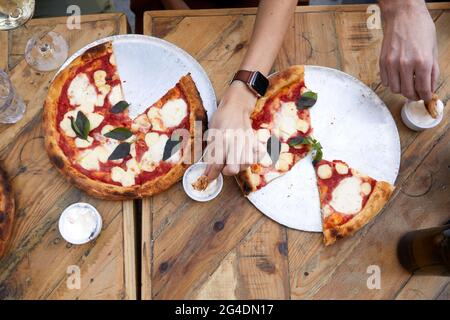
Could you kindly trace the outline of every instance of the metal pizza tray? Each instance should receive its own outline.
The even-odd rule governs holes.
[[[394,184],[399,171],[401,152],[399,135],[393,117],[384,103],[370,88],[352,76],[334,69],[317,66],[305,66],[305,80],[307,87],[318,93],[318,100],[315,106],[310,109],[314,137],[321,142],[323,149],[323,158],[329,160],[342,160],[346,162],[352,167],[376,179],[385,181]],[[274,220],[288,227],[305,231],[322,232],[319,197],[314,169],[309,155],[295,165],[287,174],[273,181],[262,189],[249,195],[248,199],[263,213]]]
[[[129,34],[131,35],[118,35],[104,38],[90,43],[73,54],[60,68],[57,73],[64,69],[76,58],[92,47],[106,42],[111,41],[116,60],[117,68],[121,79],[125,100],[130,103],[130,117],[134,118],[159,99],[178,82],[181,77],[190,72],[200,94],[209,119],[216,109],[216,99],[213,87],[205,71],[195,59],[183,50],[171,43],[161,39],[149,36]]]

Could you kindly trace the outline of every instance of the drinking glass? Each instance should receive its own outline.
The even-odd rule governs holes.
[[[46,72],[58,69],[64,62],[67,58],[69,50],[67,42],[58,32],[50,31],[36,34],[28,41],[25,50],[25,59],[29,66],[38,71]],[[0,30],[9,30],[23,26],[33,16],[35,4],[35,0],[0,0]]]
[[[23,116],[26,110],[26,106],[24,102],[20,96],[16,92],[8,76],[4,71],[0,70],[0,123],[7,124],[15,123],[19,121]]]

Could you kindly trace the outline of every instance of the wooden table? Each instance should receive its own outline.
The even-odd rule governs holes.
[[[126,17],[122,14],[105,14],[101,15],[82,16],[81,30],[67,30],[66,25],[66,18],[33,19],[23,28],[8,32],[0,32],[0,67],[7,70],[18,92],[27,103],[27,109],[24,119],[13,125],[0,125],[0,158],[11,179],[16,195],[17,208],[15,224],[9,253],[0,262],[0,299],[136,299],[136,285],[134,233],[134,205],[132,201],[122,202],[99,201],[89,197],[69,184],[51,165],[45,152],[41,127],[42,108],[53,73],[39,73],[30,68],[24,60],[23,55],[26,42],[34,32],[43,30],[59,32],[68,40],[71,54],[83,46],[97,39],[112,35],[127,33]],[[88,202],[97,207],[103,218],[103,230],[99,237],[89,244],[78,246],[71,246],[61,238],[57,226],[59,215],[68,204],[80,201]],[[72,289],[76,275],[72,266],[79,266],[81,285],[80,289]]]
[[[450,107],[448,102],[450,95],[450,3],[429,5],[437,28],[441,73],[437,94],[447,103],[444,120],[439,127],[419,134],[407,129],[401,122],[400,109],[405,100],[400,96],[392,94],[379,83],[378,62],[382,31],[366,29],[367,6],[298,7],[282,49],[274,66],[274,72],[294,64],[315,64],[337,68],[357,77],[375,90],[390,109],[398,126],[402,149],[402,161],[395,194],[385,209],[375,220],[353,237],[326,248],[322,244],[322,234],[302,232],[285,228],[265,217],[242,196],[234,180],[227,177],[221,197],[205,204],[194,203],[184,194],[181,184],[177,184],[165,193],[143,201],[142,222],[142,299],[195,298],[292,299],[406,299],[450,299],[450,278],[431,276],[411,276],[399,266],[396,256],[396,245],[400,235],[409,230],[435,226],[450,220]],[[169,40],[187,51],[199,61],[210,76],[218,97],[222,94],[229,80],[239,65],[248,44],[255,16],[255,9],[235,9],[231,10],[212,10],[146,12],[144,22],[144,33]],[[381,289],[367,289],[368,266],[379,266],[381,273]]]

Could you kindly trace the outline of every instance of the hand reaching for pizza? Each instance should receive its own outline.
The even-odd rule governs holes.
[[[380,74],[383,85],[390,88],[393,93],[400,93],[409,99],[415,101],[420,99],[429,102],[436,87],[436,83],[439,75],[437,43],[435,26],[423,0],[385,0],[380,2],[384,23],[384,36],[380,59]]]
[[[253,163],[258,161],[258,150],[263,150],[263,147],[258,148],[258,144],[257,140],[254,136],[251,125],[250,116],[256,101],[255,95],[251,93],[244,83],[235,80],[230,86],[225,93],[210,123],[208,134],[208,145],[206,151],[205,162],[209,163],[205,173],[208,177],[210,181],[216,179],[221,172],[225,175],[235,175],[244,170]]]

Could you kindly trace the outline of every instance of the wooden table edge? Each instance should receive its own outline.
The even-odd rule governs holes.
[[[214,9],[202,9],[180,10],[166,10],[144,11],[144,23],[146,18],[155,17],[191,16],[204,16],[227,15],[235,15],[244,14],[252,15],[257,13],[257,7],[249,7],[247,8],[236,8]],[[351,4],[347,5],[339,5],[307,6],[297,6],[294,13],[332,12],[355,12],[366,11],[371,4]],[[450,0],[449,2],[437,3],[428,3],[426,7],[430,10],[450,9]],[[146,34],[145,29],[143,34]]]

